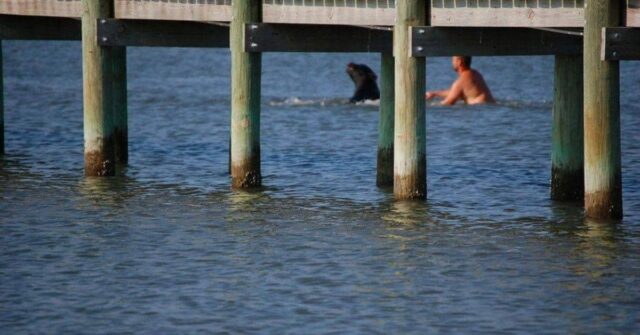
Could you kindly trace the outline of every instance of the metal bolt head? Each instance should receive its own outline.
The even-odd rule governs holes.
[[[249,45],[253,48],[255,48],[259,45],[257,43],[253,42]]]
[[[101,41],[102,39],[102,42],[107,42],[108,40],[108,38],[106,37],[102,37]]]
[[[419,29],[418,33],[419,31],[419,34],[424,34],[425,32],[425,30],[423,29]]]
[[[101,19],[100,22],[102,24],[106,24],[106,20],[105,19]]]
[[[254,30],[255,30],[259,27],[256,25],[251,25],[251,29]]]
[[[618,39],[619,35],[619,33],[614,33],[613,36],[614,39]]]
[[[416,48],[418,52],[421,52],[425,49],[423,47],[419,46]]]
[[[617,51],[613,51],[612,54],[614,57],[617,57],[618,54]]]

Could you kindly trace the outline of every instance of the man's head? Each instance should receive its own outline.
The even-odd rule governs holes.
[[[470,68],[472,59],[471,60],[471,56],[454,56],[452,59],[452,64],[453,70],[457,72],[457,71]]]

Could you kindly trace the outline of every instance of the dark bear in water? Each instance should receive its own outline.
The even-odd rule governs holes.
[[[354,94],[350,99],[350,103],[360,102],[366,100],[378,100],[380,97],[379,89],[376,82],[377,78],[376,74],[366,65],[362,64],[348,63],[346,71],[354,83],[356,87]]]

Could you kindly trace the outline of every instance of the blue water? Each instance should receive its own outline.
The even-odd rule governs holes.
[[[640,129],[639,105],[640,63],[621,64],[622,153],[625,218],[619,225],[584,220],[581,205],[549,201],[553,57],[475,58],[473,66],[481,71],[500,102],[497,106],[446,107],[429,106],[427,120],[428,202],[394,202],[389,190],[375,188],[377,106],[343,104],[354,88],[344,71],[347,62],[366,63],[379,73],[378,54],[265,54],[263,61],[262,159],[265,189],[257,192],[232,192],[227,170],[229,126],[230,58],[226,50],[132,48],[128,49],[130,165],[116,178],[83,178],[82,92],[81,49],[77,42],[4,42],[6,157],[0,161],[0,333],[7,333],[374,333],[634,333],[640,324]],[[455,77],[446,58],[428,59],[428,88],[445,88]]]

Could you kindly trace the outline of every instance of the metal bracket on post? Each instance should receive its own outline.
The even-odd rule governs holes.
[[[602,39],[601,60],[605,60],[609,61],[616,60],[640,60],[640,28],[611,27],[611,28],[602,28]]]

